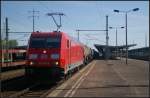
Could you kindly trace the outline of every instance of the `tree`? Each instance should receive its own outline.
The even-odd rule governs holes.
[[[11,48],[17,46],[18,44],[17,40],[8,40],[8,43],[6,43],[6,40],[2,40],[1,42],[0,40],[0,46],[1,44],[4,50],[6,47],[7,44],[9,48]]]
[[[10,40],[8,41],[9,47],[14,47],[18,45],[18,44],[17,40]]]

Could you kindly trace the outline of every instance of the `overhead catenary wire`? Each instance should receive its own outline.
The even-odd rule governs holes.
[[[19,21],[14,19],[15,18],[10,17],[12,18],[9,18],[9,28],[12,27],[13,27],[14,23],[13,25],[11,25],[11,21],[15,23],[16,24],[17,24],[25,29],[27,28],[27,25]],[[11,30],[11,29],[10,28],[10,30]],[[9,32],[10,32],[10,31],[9,30]]]
[[[28,31],[28,32],[12,32],[11,29],[8,29],[9,30],[7,34],[9,40],[13,40],[15,39],[18,40],[18,38],[15,38],[16,36],[19,36],[20,34],[23,34],[22,40],[24,38],[30,34],[32,33]],[[6,39],[6,35],[4,36],[5,38],[4,39]],[[7,29],[4,27],[4,30]],[[10,24],[8,28],[10,28]],[[5,33],[6,31],[4,31]],[[15,34],[15,36],[13,36]],[[20,36],[19,38],[21,38]],[[5,23],[6,24],[6,23]],[[17,34],[16,34],[17,33]],[[10,34],[11,34],[11,35]],[[13,34],[13,35],[12,34]]]
[[[50,11],[49,7],[44,3],[44,2],[38,1],[40,5],[44,7],[46,9],[44,10]],[[55,23],[56,25],[56,21],[54,21]],[[71,25],[74,24],[73,22]],[[52,9],[51,12],[53,12]],[[71,23],[69,22],[68,22],[66,23]],[[104,30],[103,30],[101,31],[106,31]],[[69,19],[67,16],[66,17]],[[54,18],[54,17],[53,16],[53,18]]]
[[[68,19],[67,22],[65,22],[65,24],[68,23],[67,24],[71,25],[75,28],[73,28],[70,26],[69,29],[71,27],[73,31],[74,30],[77,29],[75,27],[77,26],[73,26],[73,25],[75,24],[71,21],[70,17],[67,16],[69,15],[64,14],[66,15],[64,15],[66,19]],[[37,2],[41,5],[41,6],[45,8],[45,10],[48,10],[46,11],[53,13],[51,12],[55,12],[49,8],[46,4],[40,1]],[[65,27],[65,26],[64,25],[64,27]],[[69,34],[70,34],[70,33],[69,32]]]
[[[105,41],[101,40],[98,38],[91,36],[93,37],[86,35],[86,39],[91,40],[99,41],[105,43],[107,43]]]

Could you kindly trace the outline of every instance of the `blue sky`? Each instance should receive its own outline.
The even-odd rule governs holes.
[[[125,14],[123,13],[114,13],[113,10],[116,9],[126,11],[138,7],[140,10],[136,12],[132,12],[128,13],[128,43],[131,44],[135,43],[137,46],[133,48],[145,47],[145,39],[147,36],[147,44],[148,46],[149,20],[149,2],[147,1],[3,1],[1,5],[2,10],[1,13],[1,25],[3,29],[3,23],[5,19],[5,17],[8,17],[9,21],[9,27],[10,31],[14,32],[17,31],[17,32],[22,31],[32,31],[32,18],[27,17],[33,15],[28,11],[36,10],[40,12],[35,15],[38,15],[40,19],[36,18],[35,21],[35,29],[39,31],[51,31],[56,30],[56,27],[51,17],[47,16],[46,17],[46,13],[55,12],[63,12],[66,16],[62,17],[62,23],[63,27],[60,30],[65,32],[74,37],[77,38],[77,34],[76,29],[100,29],[104,30],[105,29],[106,21],[106,17],[104,16],[108,15],[109,17],[109,26],[116,27],[125,26]],[[106,39],[105,38],[105,32],[80,32],[80,41],[85,44],[93,48],[93,44],[105,44]],[[10,39],[16,39],[19,41],[19,45],[23,45],[27,44],[27,39],[28,41],[29,35],[27,34],[10,34]],[[125,29],[118,29],[118,45],[122,45],[125,44]],[[109,29],[109,45],[115,45],[115,29],[111,29],[110,31]],[[92,39],[94,40],[89,40]]]

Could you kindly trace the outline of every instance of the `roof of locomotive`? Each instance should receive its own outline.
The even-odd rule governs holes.
[[[63,32],[58,31],[57,33],[57,31],[49,32],[40,32],[36,31],[38,32],[32,32],[31,36],[34,37],[40,37],[53,36],[61,36]]]
[[[41,37],[54,36],[64,36],[74,42],[73,44],[75,45],[79,44],[77,45],[83,45],[84,47],[84,44],[80,42],[76,39],[74,37],[70,36],[66,33],[60,31],[46,32],[42,32],[36,31],[38,32],[32,32],[31,37]]]

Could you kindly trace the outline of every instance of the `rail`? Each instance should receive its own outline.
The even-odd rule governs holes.
[[[4,81],[12,79],[18,77],[26,75],[25,74],[25,69],[17,69],[15,70],[3,72],[1,74],[1,81]]]
[[[55,89],[63,83],[66,81],[64,79],[55,84],[45,85],[45,87],[43,87],[43,84],[39,82],[32,85],[20,91],[10,95],[8,95],[8,98],[23,97],[45,97],[46,96]],[[37,88],[40,88],[41,86],[41,90],[37,90]]]

